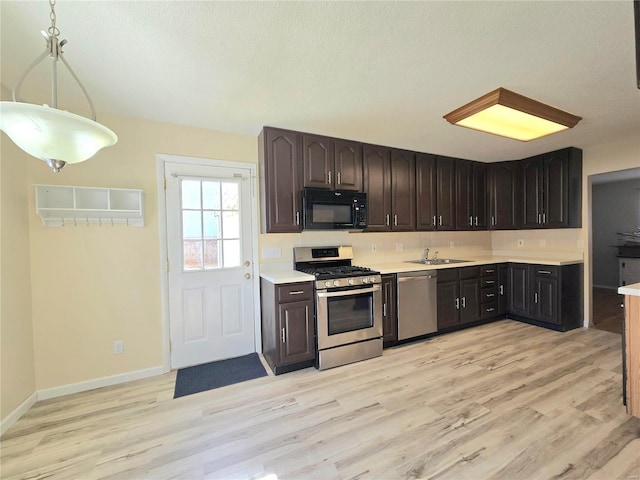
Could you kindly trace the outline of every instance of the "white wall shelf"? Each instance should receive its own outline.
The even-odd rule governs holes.
[[[52,185],[35,185],[36,191],[36,210],[45,226],[82,225],[109,225],[124,224],[139,227],[144,226],[144,190],[92,187],[87,187]]]

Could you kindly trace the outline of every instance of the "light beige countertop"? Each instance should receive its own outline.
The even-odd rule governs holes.
[[[354,264],[376,270],[383,274],[399,273],[417,271],[422,271],[485,265],[508,262],[560,266],[574,264],[583,263],[582,258],[561,257],[553,258],[529,258],[513,256],[488,256],[484,257],[468,258],[469,262],[437,265],[428,265],[397,260],[385,262],[386,261],[364,261],[360,262],[354,259]],[[275,284],[306,282],[315,280],[314,276],[293,270],[285,269],[276,269],[264,268],[259,275],[263,278]],[[637,295],[640,295],[640,284],[638,284],[638,291]]]
[[[639,296],[640,298],[640,283],[636,283],[636,284],[627,285],[625,286],[619,287],[618,292],[619,294],[635,296]]]

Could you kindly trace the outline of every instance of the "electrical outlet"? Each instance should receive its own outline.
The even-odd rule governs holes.
[[[449,248],[453,249],[454,247],[454,241],[449,241]]]
[[[524,240],[522,239],[518,239],[517,242],[517,246],[520,247],[524,247]]]
[[[396,245],[396,251],[403,251],[404,248],[403,243],[399,242],[397,242]]]
[[[377,246],[374,242],[374,244],[371,244],[371,253],[376,253],[377,251]]]
[[[117,340],[113,342],[113,353],[116,354],[123,354],[124,352],[124,342],[121,340]]]

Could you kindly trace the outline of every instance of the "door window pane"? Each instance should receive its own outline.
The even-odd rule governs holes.
[[[184,257],[183,270],[188,271],[237,267],[241,265],[240,185],[239,181],[225,181],[181,179],[183,259]]]

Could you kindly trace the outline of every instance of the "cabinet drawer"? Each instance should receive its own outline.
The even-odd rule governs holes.
[[[558,275],[559,268],[555,266],[551,266],[541,265],[542,266],[537,266],[534,268],[534,272],[535,276],[537,276],[544,277],[542,276],[551,277],[557,277]]]
[[[490,288],[497,287],[498,283],[496,277],[484,277],[486,278],[481,278],[481,287],[484,288]]]
[[[482,304],[496,301],[498,298],[498,289],[499,288],[496,287],[492,288],[483,288],[481,291],[481,302]]]
[[[313,284],[309,282],[310,283],[301,283],[278,285],[276,288],[276,299],[278,303],[283,303],[312,299],[313,295]]]
[[[495,316],[499,314],[497,300],[492,302],[481,305],[481,317],[483,318],[487,318]]]
[[[488,277],[497,275],[498,270],[498,266],[496,265],[488,265],[481,267],[481,277]]]

